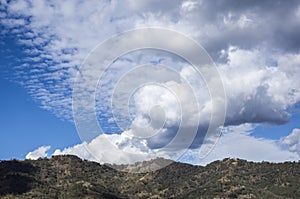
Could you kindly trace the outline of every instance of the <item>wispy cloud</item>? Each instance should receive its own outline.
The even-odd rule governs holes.
[[[82,62],[89,52],[96,45],[113,34],[132,28],[150,26],[168,27],[185,33],[200,42],[217,61],[221,61],[234,54],[228,51],[231,44],[238,48],[258,51],[260,57],[271,56],[260,51],[259,49],[265,49],[279,52],[284,54],[288,52],[292,54],[299,50],[299,41],[294,36],[298,30],[296,25],[299,21],[298,10],[299,6],[297,1],[287,2],[283,1],[277,5],[271,1],[255,2],[256,6],[251,6],[247,2],[240,4],[233,1],[220,3],[195,1],[175,1],[170,7],[166,2],[157,4],[152,1],[143,1],[139,2],[131,1],[126,2],[112,1],[92,1],[88,2],[82,1],[43,2],[35,1],[16,1],[10,2],[2,1],[1,25],[5,27],[5,31],[18,37],[20,43],[26,46],[27,60],[30,64],[17,67],[23,75],[18,77],[28,89],[31,95],[40,103],[41,107],[51,111],[60,118],[65,118],[69,120],[72,118],[71,103],[71,96],[72,86],[76,73]],[[271,60],[275,63],[279,61],[274,55]],[[129,9],[122,9],[125,3]],[[17,29],[19,33],[11,33]],[[214,16],[210,13],[219,13]]]

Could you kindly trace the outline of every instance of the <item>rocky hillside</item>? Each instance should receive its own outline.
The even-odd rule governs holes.
[[[261,163],[255,163],[242,160],[225,159],[222,161],[216,161],[204,167],[174,162],[165,168],[149,173],[128,173],[118,171],[106,165],[101,165],[97,163],[79,159],[75,156],[56,156],[50,159],[29,160],[21,161],[13,160],[0,162],[0,198],[300,198],[300,162],[296,163],[287,162],[278,164],[265,162]],[[143,166],[155,165],[155,161],[139,163],[141,166],[135,168],[143,169]],[[130,170],[131,166],[124,165],[120,167]]]

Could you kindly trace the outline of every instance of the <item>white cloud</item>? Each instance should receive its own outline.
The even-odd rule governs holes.
[[[107,135],[105,134],[100,135],[94,139],[89,143],[85,142],[81,144],[61,150],[57,149],[53,154],[54,155],[69,154],[76,155],[84,159],[100,162],[98,163],[115,163],[120,164],[124,163],[125,164],[132,163],[143,160],[147,160],[151,159],[155,157],[154,151],[150,151],[150,150],[146,145],[146,141],[141,139],[137,139],[127,135],[126,133],[120,135],[118,134]]]
[[[279,141],[262,138],[256,138],[250,135],[255,126],[248,124],[244,125],[228,127],[226,132],[222,135],[211,152],[204,158],[201,158],[199,150],[189,150],[185,156],[180,160],[183,161],[188,162],[196,164],[205,165],[213,161],[217,160],[221,160],[228,157],[235,158],[245,159],[249,161],[261,162],[262,161],[278,162],[291,161],[298,161],[300,158],[297,153],[284,149]],[[289,139],[288,135],[285,139]]]
[[[26,159],[30,159],[35,160],[39,158],[43,158],[48,156],[47,150],[48,151],[51,147],[49,146],[42,146],[37,149],[31,152],[30,152],[26,155]]]
[[[300,81],[298,77],[300,74],[299,62],[300,55],[288,54],[281,54],[273,53],[272,55],[262,50],[245,50],[233,47],[230,47],[228,51],[228,61],[225,65],[220,65],[220,72],[223,79],[225,89],[226,89],[228,106],[227,107],[227,124],[230,125],[246,123],[265,123],[282,124],[289,121],[289,116],[288,109],[293,107],[300,99],[300,88],[299,90]],[[277,66],[270,65],[272,61],[275,61]]]
[[[84,159],[96,161],[102,163],[115,163],[119,164],[124,163],[133,163],[139,161],[148,160],[157,157],[162,157],[176,160],[176,153],[180,153],[184,155],[179,158],[179,161],[196,164],[205,165],[213,161],[223,159],[228,157],[235,158],[239,158],[257,162],[266,161],[274,162],[293,161],[298,161],[300,157],[296,152],[298,152],[295,146],[299,146],[299,129],[295,129],[291,134],[280,141],[272,140],[264,138],[256,138],[250,135],[257,126],[249,124],[245,124],[243,125],[226,127],[224,132],[210,152],[206,156],[202,156],[201,152],[201,148],[184,150],[184,153],[179,151],[172,151],[160,153],[155,153],[156,151],[149,148],[147,146],[143,141],[126,136],[126,134],[118,135],[102,135],[97,137],[89,144],[85,143],[64,149],[63,151],[56,150],[53,155],[70,154],[76,155]],[[290,146],[290,151],[286,150],[282,144]],[[206,142],[203,147],[205,148],[205,145],[210,143]]]
[[[200,2],[194,1],[184,1],[183,3],[182,1],[181,9],[185,12],[189,12],[196,8],[199,3]]]
[[[299,155],[300,157],[300,129],[296,129],[298,128],[294,129],[293,130],[288,136],[287,136],[281,139],[281,143],[283,146],[287,146],[289,150],[289,151],[293,152],[297,152]]]

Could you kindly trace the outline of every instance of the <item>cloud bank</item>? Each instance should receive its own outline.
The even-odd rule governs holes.
[[[179,157],[179,161],[201,165],[205,165],[213,161],[230,157],[233,158],[239,158],[257,162],[266,161],[274,162],[293,161],[299,160],[298,152],[299,155],[299,129],[294,129],[292,133],[278,141],[261,138],[256,138],[251,136],[251,131],[256,127],[248,124],[246,125],[234,126],[226,128],[226,129],[219,140],[216,144],[211,152],[206,156],[202,157],[199,149],[188,149],[183,156]],[[148,148],[145,144],[141,147],[134,147],[137,146],[131,138],[127,137],[123,134],[119,135],[101,135],[88,144],[86,143],[81,144],[62,150],[56,150],[53,155],[69,154],[76,155],[82,158],[100,162],[101,163],[115,163],[119,164],[136,162],[142,160],[149,160],[155,158],[156,156],[151,156],[150,148]],[[107,140],[114,143],[116,148],[121,146],[126,148],[124,153],[128,152],[132,152],[132,156],[121,154],[106,146]],[[165,158],[171,158],[175,155],[171,153],[158,154]],[[95,156],[102,158],[98,159],[90,154],[87,150],[94,150],[95,153],[102,153]],[[289,147],[289,151],[285,149],[285,145]],[[128,159],[123,159],[126,157],[131,157]]]

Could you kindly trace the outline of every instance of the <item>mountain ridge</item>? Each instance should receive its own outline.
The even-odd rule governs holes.
[[[171,161],[173,162],[166,167],[152,172],[144,173],[128,173],[119,171],[106,164],[101,164],[84,160],[72,155],[65,155],[61,156],[54,156],[49,159],[47,158],[35,160],[13,160],[0,162],[0,198],[300,198],[300,162],[295,162],[273,163],[267,162],[255,163],[244,160],[227,158],[213,162],[205,166],[199,166]],[[143,165],[152,165],[157,161],[154,160],[137,163],[139,169],[143,169]],[[130,172],[130,165],[124,165],[120,167]]]

